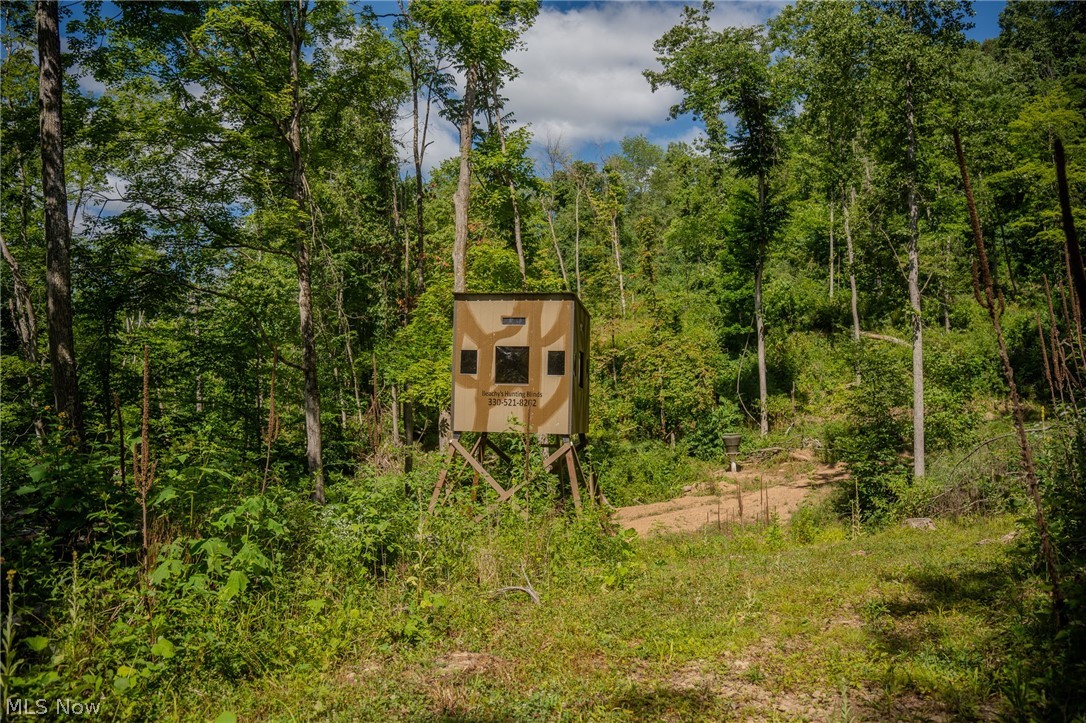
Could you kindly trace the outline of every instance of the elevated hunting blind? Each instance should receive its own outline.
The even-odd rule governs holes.
[[[575,294],[479,294],[457,293],[454,304],[452,431],[490,433],[511,431],[563,435],[588,433],[589,384],[587,372],[590,317]]]
[[[482,463],[488,449],[505,458],[504,453],[488,438],[488,434],[510,432],[558,437],[558,441],[544,445],[553,451],[544,463],[550,469],[564,457],[575,506],[580,509],[578,448],[583,446],[588,429],[590,317],[575,293],[455,293],[454,297],[451,431],[453,435],[446,464],[441,473],[431,501],[431,512],[436,504],[454,454],[458,454],[498,492],[500,502],[510,499],[517,489],[504,490],[486,470]],[[470,453],[459,441],[463,433],[477,433],[476,442]],[[589,479],[589,494],[596,495],[594,482]]]

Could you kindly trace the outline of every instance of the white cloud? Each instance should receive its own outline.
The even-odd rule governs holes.
[[[508,107],[521,123],[530,123],[538,145],[560,137],[564,146],[573,153],[642,132],[654,140],[667,140],[665,123],[670,107],[680,99],[677,91],[668,87],[654,93],[641,73],[646,69],[659,67],[652,44],[665,32],[680,21],[683,2],[609,2],[566,10],[560,5],[545,5],[531,28],[523,35],[524,47],[508,58],[522,73],[503,89],[509,100]],[[779,9],[780,3],[719,3],[713,14],[713,27],[753,25],[764,21]]]
[[[560,140],[563,150],[582,158],[599,160],[618,139],[644,133],[655,143],[683,142],[692,143],[704,136],[700,128],[685,120],[668,123],[668,111],[680,98],[678,91],[667,87],[653,93],[642,71],[659,67],[652,43],[681,20],[683,2],[612,1],[574,7],[560,3],[544,4],[533,26],[522,36],[523,47],[507,57],[521,73],[501,90],[508,99],[506,110],[513,113],[519,124],[530,124],[534,140],[533,154],[540,163],[548,143]],[[759,25],[782,8],[783,2],[719,2],[712,15],[713,27]],[[458,134],[454,125],[438,115],[436,105],[432,112],[424,169],[428,173],[445,159],[458,155]],[[401,158],[405,169],[412,167],[410,107],[403,107],[396,125],[396,135],[403,143]],[[463,78],[455,73],[458,88]]]

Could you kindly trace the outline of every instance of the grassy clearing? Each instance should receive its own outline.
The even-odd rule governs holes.
[[[996,636],[1014,612],[997,609],[996,600],[1015,605],[1007,543],[999,539],[1014,526],[1009,517],[940,524],[936,532],[895,528],[849,540],[840,527],[819,528],[810,544],[797,543],[780,527],[632,541],[619,561],[598,565],[570,577],[555,573],[533,581],[543,600],[538,606],[518,592],[496,597],[488,593],[500,585],[524,584],[512,578],[521,561],[514,550],[486,543],[460,551],[480,573],[472,584],[424,578],[418,587],[424,633],[418,636],[387,636],[387,621],[371,617],[349,644],[353,657],[272,673],[230,688],[211,685],[179,694],[171,713],[212,719],[222,710],[236,711],[240,719],[437,720],[653,720],[919,718],[988,718],[998,712],[1001,653]],[[325,616],[356,616],[367,604],[406,617],[408,610],[377,590],[370,601],[346,593],[329,596]]]

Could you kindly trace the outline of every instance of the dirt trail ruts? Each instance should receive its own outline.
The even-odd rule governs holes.
[[[736,489],[737,481],[743,488],[743,521],[749,522],[764,519],[766,508],[782,522],[788,519],[806,498],[828,494],[830,484],[848,477],[842,465],[827,465],[819,462],[811,449],[792,450],[785,461],[769,465],[748,465],[733,474],[725,468],[714,473],[712,482],[670,501],[619,508],[615,520],[624,528],[633,529],[641,535],[659,533],[692,532],[707,526],[716,526],[739,521],[739,505]]]

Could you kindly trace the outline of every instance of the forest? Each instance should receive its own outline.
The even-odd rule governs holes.
[[[532,24],[556,7],[530,0],[81,2],[3,2],[0,62],[0,439],[0,660],[5,716],[90,714],[112,720],[1081,720],[1086,714],[1086,283],[1079,232],[1086,224],[1086,2],[1021,0],[1002,7],[997,38],[969,40],[975,7],[963,0],[795,1],[758,25],[722,26],[713,4],[669,3],[640,92],[677,98],[670,115],[694,124],[692,140],[658,144],[642,133],[616,139],[596,157],[522,123],[507,93]],[[591,315],[589,435],[583,465],[608,502],[576,509],[530,433],[504,435],[493,474],[516,489],[517,507],[502,503],[463,466],[448,465],[452,491],[427,515],[450,436],[454,292],[575,292]],[[692,532],[629,531],[623,513],[701,494],[717,506]],[[773,477],[827,480],[786,515],[771,509],[765,489]],[[741,433],[740,474],[730,473],[722,435]],[[437,159],[436,128],[452,131],[459,147]]]

